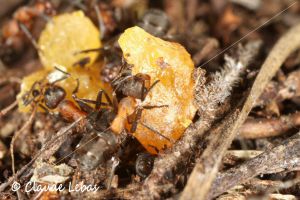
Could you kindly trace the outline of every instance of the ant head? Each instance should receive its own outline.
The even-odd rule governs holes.
[[[65,98],[66,94],[65,90],[61,87],[54,85],[52,85],[45,90],[44,94],[44,98],[45,104],[48,108],[52,109],[56,108],[61,101]]]
[[[135,165],[136,172],[140,177],[145,178],[151,173],[153,167],[154,161],[154,156],[147,153],[142,153],[138,155]]]
[[[29,91],[25,93],[22,97],[23,104],[26,106],[33,102],[38,101],[38,100],[41,96],[41,85],[42,80],[38,81],[35,81],[32,85]]]
[[[155,36],[159,37],[163,37],[167,32],[170,26],[170,22],[166,13],[161,10],[157,9],[151,9],[147,11],[146,11],[142,19],[138,24],[138,26],[142,27],[144,29],[148,32]]]

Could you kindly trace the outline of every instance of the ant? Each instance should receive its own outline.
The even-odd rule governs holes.
[[[37,0],[33,5],[29,6],[25,6],[21,7],[14,12],[13,18],[4,24],[1,31],[2,36],[1,47],[0,57],[1,57],[3,61],[8,63],[12,61],[11,58],[13,54],[17,55],[21,51],[24,49],[25,42],[24,41],[24,35],[29,38],[32,43],[32,39],[29,34],[29,30],[31,30],[33,25],[33,19],[37,17],[41,17],[47,21],[49,21],[49,16],[52,16],[56,14],[54,7],[50,1],[44,0]],[[37,47],[37,44],[34,43],[34,46]]]
[[[104,41],[104,46],[100,48],[96,49],[88,49],[77,53],[87,53],[95,51],[101,51],[101,57],[103,58],[104,64],[101,71],[101,77],[103,81],[107,83],[111,83],[118,75],[122,69],[123,64],[124,66],[124,61],[122,56],[122,52],[117,42],[118,37],[119,39],[119,34],[114,37],[108,40]],[[143,28],[148,32],[153,35],[161,37],[165,36],[168,30],[170,25],[169,20],[167,16],[163,11],[156,9],[147,10],[137,25]],[[105,30],[110,28],[105,28],[107,25],[107,23],[104,23],[102,18],[98,17],[99,26],[101,33]],[[97,11],[98,6],[94,6],[95,10]],[[101,11],[101,15],[103,14]]]
[[[110,125],[115,116],[115,112],[112,108],[112,102],[106,92],[102,90],[98,92],[96,100],[82,99],[76,96],[79,86],[79,82],[77,79],[77,85],[72,93],[72,97],[76,103],[70,100],[65,99],[66,95],[66,91],[61,87],[55,84],[69,77],[71,75],[56,67],[56,70],[62,73],[62,76],[51,82],[52,81],[44,83],[44,78],[40,81],[35,82],[29,91],[23,96],[24,105],[27,105],[32,102],[36,103],[49,113],[52,110],[56,109],[62,118],[68,122],[72,122],[82,118],[81,122],[78,126],[79,130],[88,133],[83,136],[77,147],[78,151],[75,156],[83,170],[89,170],[95,168],[100,164],[104,164],[118,149],[118,144],[121,144],[120,139],[116,134],[109,130]],[[104,95],[108,103],[103,103],[102,100]],[[96,106],[92,107],[88,104],[93,104]],[[33,96],[29,99],[30,94]],[[89,146],[85,144],[90,143]],[[55,74],[54,77],[59,75]],[[40,104],[44,102],[44,105]]]
[[[159,80],[154,81],[151,86],[151,79],[149,75],[141,73],[135,74],[137,75],[132,75],[131,70],[131,66],[125,62],[123,66],[119,75],[112,83],[114,90],[113,96],[116,97],[118,92],[126,96],[119,102],[118,109],[118,114],[114,120],[111,127],[114,132],[121,133],[125,129],[130,133],[134,133],[137,129],[138,123],[156,134],[169,141],[171,141],[171,139],[163,135],[145,123],[140,121],[143,109],[152,109],[157,108],[168,107],[168,105],[143,105],[144,100],[154,86],[158,84]]]
[[[151,172],[153,167],[154,161],[154,156],[148,153],[140,153],[137,158],[136,161],[135,166],[135,170],[138,175],[143,178],[146,178]]]
[[[157,9],[149,9],[151,10],[147,10],[140,21],[137,25],[145,30],[151,34],[158,37],[162,37],[166,36],[168,30],[170,26],[170,23],[168,17],[164,11]]]
[[[49,81],[46,81],[44,77],[41,81],[36,81],[28,92],[24,94],[23,98],[23,104],[26,106],[33,102],[36,103],[43,109],[50,114],[50,110],[56,110],[63,119],[67,121],[72,122],[78,120],[80,117],[88,120],[81,124],[81,128],[86,126],[90,128],[92,127],[97,129],[101,129],[101,126],[106,126],[106,124],[102,125],[95,122],[98,119],[103,119],[103,115],[107,113],[113,113],[109,107],[107,107],[111,102],[110,98],[106,92],[102,90],[98,91],[97,98],[94,102],[93,100],[81,99],[76,96],[79,88],[79,81],[77,80],[77,85],[73,91],[72,96],[76,104],[73,101],[65,99],[66,95],[65,89],[60,86],[56,85],[56,83],[64,80],[70,76],[68,73],[56,67],[56,71],[51,74],[47,77]],[[114,117],[112,116],[108,118],[106,117],[102,121],[106,123]],[[102,102],[103,94],[107,100],[108,104]],[[51,75],[56,76],[56,80],[51,80]],[[94,108],[87,104],[89,103],[95,104]],[[102,109],[101,106],[106,106]]]

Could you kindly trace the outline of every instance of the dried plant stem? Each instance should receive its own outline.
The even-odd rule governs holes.
[[[226,152],[232,141],[236,136],[241,126],[246,119],[250,111],[268,83],[278,70],[287,57],[293,52],[300,47],[300,23],[290,29],[287,33],[282,36],[273,48],[263,64],[259,73],[256,78],[244,105],[240,113],[233,124],[228,126],[229,128],[219,136],[222,136],[221,144],[217,146],[214,140],[208,146],[200,160],[201,162],[196,165],[193,171],[181,197],[181,199],[205,199],[217,174],[222,158]],[[217,148],[208,156],[207,152],[211,151],[211,145]],[[234,113],[231,118],[235,120]]]
[[[245,123],[241,127],[239,136],[243,138],[250,139],[262,138],[269,137],[277,136],[285,133],[289,130],[294,128],[298,126],[300,126],[300,113],[296,111],[296,113],[290,115],[284,116],[280,116],[279,118],[263,119],[247,119]]]

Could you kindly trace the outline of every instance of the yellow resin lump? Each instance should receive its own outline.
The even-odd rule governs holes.
[[[95,26],[90,19],[85,16],[82,11],[76,11],[76,12],[59,15],[55,17],[50,21],[47,24],[45,28],[42,32],[40,37],[38,43],[40,49],[39,54],[41,61],[45,68],[49,70],[53,69],[55,65],[59,65],[64,66],[68,69],[72,68],[74,64],[83,59],[88,57],[89,63],[86,65],[91,65],[95,60],[99,54],[97,52],[93,52],[81,54],[78,54],[79,51],[90,49],[99,48],[101,47],[101,42],[99,36],[99,31]]]
[[[34,98],[35,100],[35,104],[45,105],[43,101],[43,93],[48,86],[65,74],[54,68],[56,67],[69,74],[69,77],[54,84],[62,87],[66,92],[66,99],[73,101],[72,94],[73,91],[77,85],[77,78],[79,82],[79,90],[77,94],[78,97],[93,100],[95,100],[100,89],[104,89],[110,96],[111,90],[110,86],[102,82],[100,77],[100,73],[103,63],[94,63],[99,53],[95,52],[81,54],[75,53],[83,50],[92,49],[101,47],[101,42],[99,38],[99,32],[90,19],[84,16],[83,12],[80,11],[59,15],[53,18],[46,26],[39,39],[39,55],[44,68],[43,69],[28,76],[23,79],[21,87],[21,91],[18,96],[19,110],[22,112],[26,112],[30,111],[32,103],[26,105],[26,100],[33,99],[32,89],[34,84],[36,90],[41,94]],[[74,64],[83,59],[87,59],[90,61],[84,67],[74,66]],[[40,107],[38,111],[43,111]]]
[[[196,112],[194,104],[194,91],[195,83],[193,79],[194,65],[188,52],[180,44],[165,41],[159,38],[153,36],[138,27],[133,27],[126,30],[119,38],[119,43],[126,61],[133,66],[132,70],[132,74],[142,73],[150,75],[152,85],[156,80],[160,81],[151,90],[142,104],[145,105],[167,105],[168,107],[155,108],[151,109],[143,109],[142,116],[140,122],[147,125],[150,129],[139,123],[134,135],[139,141],[149,152],[154,154],[158,151],[171,146],[174,142],[180,138],[184,131],[190,124]],[[124,116],[117,116],[116,120],[121,121],[118,117],[124,118]],[[122,105],[121,103],[118,108],[122,110]],[[128,103],[124,103],[124,106],[128,106]]]

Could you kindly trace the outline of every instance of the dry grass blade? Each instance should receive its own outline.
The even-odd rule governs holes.
[[[217,174],[221,160],[232,141],[236,136],[241,126],[244,122],[256,101],[261,94],[268,83],[276,73],[288,56],[293,52],[300,47],[300,23],[292,28],[284,35],[278,41],[273,48],[262,66],[260,71],[255,80],[248,97],[239,115],[237,116],[233,114],[229,117],[236,121],[232,124],[228,125],[228,129],[221,133],[219,137],[220,139],[213,140],[208,146],[201,159],[201,162],[196,165],[193,171],[181,197],[181,199],[205,199]],[[211,151],[211,147],[215,147],[214,151]]]

